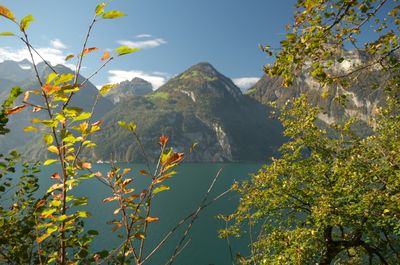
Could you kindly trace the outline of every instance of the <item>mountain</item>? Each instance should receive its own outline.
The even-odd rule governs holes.
[[[210,63],[199,63],[169,81],[157,90],[142,97],[132,97],[120,102],[104,117],[103,130],[92,139],[96,142],[101,142],[88,156],[103,160],[132,161],[144,160],[140,147],[133,136],[126,130],[117,125],[117,121],[134,121],[137,125],[137,131],[148,156],[155,158],[159,152],[158,137],[162,134],[169,135],[172,146],[178,150],[186,152],[193,143],[198,143],[196,150],[188,157],[190,161],[214,162],[231,161],[264,161],[275,152],[282,140],[280,124],[275,120],[269,118],[269,109],[255,100],[242,94],[240,90],[231,80],[220,73]]]
[[[34,71],[31,62],[25,59],[25,60],[18,62],[7,60],[0,63],[0,67],[1,79],[3,80],[7,80],[16,83],[20,83],[25,81],[30,78],[34,75]]]
[[[130,81],[127,80],[120,83],[109,92],[106,96],[107,100],[108,99],[115,104],[119,103],[122,100],[124,100],[133,96],[143,96],[148,94],[152,92],[153,90],[152,84],[140,78],[135,77],[137,78],[134,78]]]
[[[33,114],[30,107],[16,114],[9,116],[9,122],[7,127],[11,129],[11,133],[4,136],[0,136],[0,146],[3,154],[13,149],[17,149],[27,158],[36,157],[34,158],[43,157],[45,152],[40,133],[27,133],[22,130],[29,125],[32,118],[48,119],[47,115],[44,110]],[[32,64],[29,61],[25,60],[21,62],[7,61],[0,63],[0,84],[2,88],[0,95],[0,101],[3,102],[8,95],[12,86],[20,86],[24,91],[38,89],[39,85],[36,79]],[[79,97],[74,97],[71,101],[71,106],[82,108],[86,111],[90,111],[98,92],[97,88],[88,81],[81,89]],[[107,99],[101,97],[96,106],[94,114],[94,119],[100,119],[115,106]],[[44,80],[51,71],[44,62],[37,65],[40,77]],[[58,73],[72,73],[70,69],[62,65],[58,65],[54,67]],[[30,101],[35,104],[44,105],[43,99],[39,96],[32,95]],[[78,80],[85,80],[81,75]],[[20,98],[19,103],[22,103]]]
[[[305,94],[313,105],[319,107],[323,110],[319,115],[319,119],[327,124],[339,121],[346,117],[356,117],[367,124],[371,116],[375,113],[378,106],[383,103],[385,99],[383,89],[377,88],[383,88],[388,75],[385,76],[379,68],[366,71],[364,70],[359,72],[356,81],[352,83],[349,87],[344,88],[339,85],[332,85],[324,88],[316,82],[304,71],[291,87],[287,88],[282,87],[280,78],[275,77],[271,77],[264,75],[256,85],[248,90],[246,94],[260,102],[265,104],[269,102],[275,101],[277,106],[282,106],[291,98],[301,94]],[[347,51],[344,55],[345,60],[341,63],[338,63],[332,67],[332,71],[339,73],[345,73],[369,59],[361,52]],[[338,103],[337,98],[345,98],[346,102],[344,106]]]

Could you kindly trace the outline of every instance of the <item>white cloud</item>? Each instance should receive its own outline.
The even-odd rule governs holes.
[[[124,71],[126,70],[110,70],[108,71],[109,75],[108,80],[111,83],[119,83],[126,80],[130,80],[136,77],[141,78],[149,82],[153,85],[153,89],[157,89],[164,84],[165,84],[168,79],[168,78],[164,72],[163,75],[161,75],[152,73],[148,73],[138,70]]]
[[[118,41],[119,44],[134,48],[142,48],[140,49],[154,48],[167,43],[164,39],[160,38],[156,38],[156,39],[145,40],[141,41],[136,41],[122,40]]]
[[[36,49],[40,55],[41,54],[44,59],[49,62],[53,65],[62,64],[72,69],[75,67],[73,64],[66,64],[65,61],[66,54],[61,49],[57,49],[53,47],[41,47]],[[19,61],[26,59],[31,62],[30,54],[26,48],[19,48],[3,47],[5,48],[0,47],[0,63],[6,60]],[[36,53],[33,53],[35,62],[37,64],[43,61]]]
[[[68,47],[59,39],[53,39],[55,40],[50,40],[50,44],[52,48],[59,49],[65,49]]]
[[[134,36],[137,38],[149,38],[153,36],[149,34],[140,34],[138,35]]]
[[[240,78],[236,78],[231,80],[235,83],[236,87],[237,86],[243,90],[247,90],[248,89],[257,83],[260,79],[261,78],[255,77],[242,77]]]

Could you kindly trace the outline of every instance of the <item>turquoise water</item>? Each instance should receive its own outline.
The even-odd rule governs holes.
[[[178,174],[164,183],[172,188],[170,190],[159,193],[153,201],[152,216],[158,216],[160,220],[151,224],[149,228],[148,240],[145,246],[146,253],[153,249],[159,240],[182,219],[196,210],[214,177],[220,168],[224,169],[209,197],[212,198],[229,188],[234,181],[246,179],[259,168],[260,164],[183,164],[178,169]],[[224,227],[224,223],[214,217],[221,213],[226,214],[231,213],[237,205],[238,195],[233,193],[227,195],[204,210],[194,224],[189,236],[190,242],[176,260],[175,265],[203,265],[213,264],[218,265],[231,264],[229,251],[226,240],[217,238],[217,230]],[[95,179],[84,182],[76,191],[77,195],[89,197],[89,205],[87,209],[92,215],[87,222],[87,229],[97,229],[100,234],[96,238],[92,247],[97,250],[114,248],[119,245],[118,233],[111,233],[111,227],[105,223],[114,218],[112,213],[115,206],[111,203],[104,204],[101,200],[111,195],[107,187]],[[148,260],[145,264],[157,265],[165,263],[170,257],[186,226],[182,228],[167,243],[164,247]],[[248,239],[232,240],[231,244],[234,254],[238,252],[242,254],[248,253]],[[148,180],[142,175],[133,175],[134,181],[133,187],[138,190],[142,189]],[[55,168],[47,168],[42,172],[41,187],[48,187],[51,182],[46,176],[54,173]],[[118,164],[120,168],[130,167],[136,172],[145,166],[140,164]],[[98,164],[94,166],[94,170],[106,173],[111,166],[106,164]]]

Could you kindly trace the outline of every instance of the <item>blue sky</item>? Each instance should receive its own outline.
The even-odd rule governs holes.
[[[291,22],[295,0],[173,0],[114,0],[108,5],[107,10],[116,9],[125,12],[128,16],[114,20],[101,21],[95,26],[88,47],[95,46],[101,49],[113,49],[123,44],[144,48],[138,53],[121,57],[111,64],[91,81],[96,85],[101,85],[106,83],[120,81],[138,76],[148,80],[157,88],[169,78],[197,63],[207,61],[214,65],[220,72],[233,79],[241,86],[247,86],[261,77],[263,64],[270,62],[269,58],[259,50],[258,44],[270,44],[276,47],[284,36],[284,27]],[[82,42],[96,5],[103,1],[89,0],[37,0],[33,1],[19,0],[5,0],[0,3],[12,10],[18,19],[30,13],[37,19],[31,25],[28,31],[33,45],[42,51],[45,58],[53,63],[61,63],[65,55],[78,52],[81,48]],[[2,37],[0,41],[0,60],[9,59],[19,60],[27,56],[24,46],[14,38]],[[102,52],[95,52],[85,57],[83,75],[89,75],[101,64],[100,59]],[[1,18],[0,23],[0,31],[18,31],[13,24]]]

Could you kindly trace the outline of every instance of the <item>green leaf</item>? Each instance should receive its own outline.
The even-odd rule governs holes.
[[[103,96],[104,95],[111,89],[117,86],[117,84],[109,84],[102,86],[99,93]]]
[[[91,117],[91,113],[89,112],[84,112],[80,113],[77,117],[72,120],[74,121],[79,121],[89,119]]]
[[[135,123],[131,122],[127,123],[124,121],[118,121],[118,125],[119,125],[124,128],[127,129],[132,132],[135,132],[136,130],[137,125]]]
[[[54,159],[48,159],[50,160],[46,160],[44,163],[45,166],[49,165],[53,163],[58,162],[58,160]]]
[[[140,48],[133,48],[126,46],[121,46],[117,48],[113,51],[115,52],[119,55],[118,56],[126,55],[127,54],[136,52],[140,50]]]
[[[70,54],[66,56],[64,60],[67,61],[73,58],[74,58],[75,55],[74,54]]]
[[[50,227],[48,228],[46,233],[37,238],[36,240],[38,244],[42,242],[47,238],[53,234],[54,232],[58,230],[58,228],[54,226],[55,227]]]
[[[58,121],[56,120],[39,120],[41,121],[37,121],[41,123],[45,126],[50,128],[55,127],[57,127],[58,123]],[[35,123],[34,119],[32,119],[32,123]]]
[[[107,12],[102,15],[102,18],[107,19],[113,19],[121,17],[126,16],[126,14],[120,11],[114,10],[112,10]]]
[[[71,81],[75,76],[74,74],[69,73],[67,74],[63,74],[59,75],[59,77],[54,81],[54,85],[57,85]]]
[[[17,98],[17,97],[23,93],[23,92],[20,87],[16,86],[11,89],[9,96],[3,103],[3,108],[6,108],[12,106],[14,102]]]
[[[87,179],[91,179],[91,178],[95,177],[95,174],[93,173],[89,174],[85,174],[78,177],[78,179],[83,180]]]
[[[74,206],[84,206],[88,204],[88,198],[86,197],[77,197],[79,198],[75,198],[72,204]]]
[[[26,31],[26,30],[29,26],[32,21],[34,21],[34,17],[32,15],[28,15],[23,18],[22,19],[20,23],[20,27],[21,31]]]
[[[90,213],[86,211],[78,211],[76,214],[77,217],[86,218],[90,216]]]
[[[141,239],[139,240],[144,239],[146,238],[146,237],[145,233],[141,232],[136,233],[134,236],[136,239]]]
[[[15,34],[11,32],[2,32],[1,31],[0,36],[15,36]]]
[[[82,108],[74,107],[67,107],[69,108],[65,108],[64,111],[65,112],[67,116],[75,116],[79,113],[83,111],[83,109]]]
[[[95,236],[99,234],[98,231],[94,230],[89,230],[86,232],[90,235]]]

